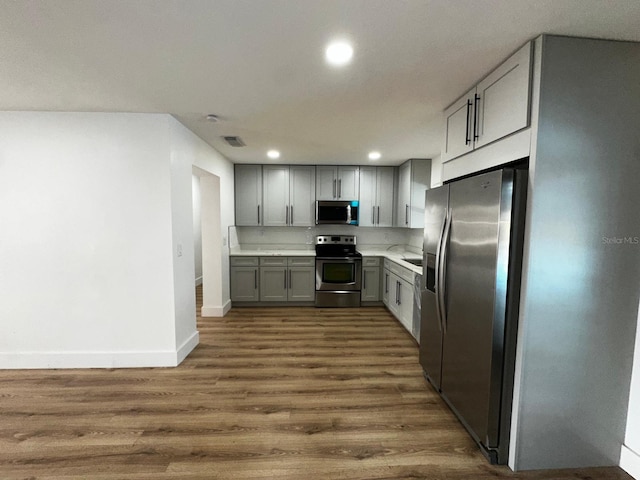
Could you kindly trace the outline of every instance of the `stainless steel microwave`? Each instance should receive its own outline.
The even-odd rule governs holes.
[[[358,217],[359,201],[354,200],[352,201],[316,201],[316,224],[353,225],[358,225]]]

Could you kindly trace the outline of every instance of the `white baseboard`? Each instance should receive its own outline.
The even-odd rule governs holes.
[[[153,367],[174,367],[180,364],[197,345],[199,341],[199,332],[195,331],[176,351],[130,351],[100,352],[84,351],[62,352],[32,352],[0,353],[0,369],[60,369],[83,368],[130,368]]]
[[[195,285],[196,287],[202,285],[203,281],[203,277],[202,276],[198,276],[200,277],[195,278]]]
[[[176,355],[176,365],[179,365],[199,343],[199,332],[195,331],[177,350]]]
[[[59,368],[63,369],[72,368],[128,368],[151,367],[173,367],[177,365],[177,351],[144,351],[112,352],[76,352],[34,352],[0,353],[0,369],[54,369]]]
[[[627,447],[626,445],[623,445],[621,449],[620,467],[626,471],[630,475],[635,479],[640,480],[640,455]]]
[[[231,301],[227,300],[224,305],[220,306],[203,306],[201,309],[201,317],[223,317],[230,310],[231,306]]]

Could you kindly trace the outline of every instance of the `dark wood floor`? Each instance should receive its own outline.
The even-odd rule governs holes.
[[[546,479],[631,479],[618,468],[513,473],[505,467],[490,466],[439,397],[424,383],[417,359],[417,349],[412,339],[383,308],[341,309],[288,308],[258,309],[233,309],[224,319],[198,319],[201,343],[179,368],[90,370],[0,371],[0,478],[81,479],[282,479],[286,480],[359,479],[484,479],[507,478]]]

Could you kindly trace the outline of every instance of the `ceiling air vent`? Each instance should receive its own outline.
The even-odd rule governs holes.
[[[230,146],[235,147],[241,147],[245,146],[245,144],[241,138],[237,136],[224,136],[222,137]]]

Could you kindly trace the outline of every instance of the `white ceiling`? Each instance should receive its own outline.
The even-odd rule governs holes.
[[[640,0],[155,0],[0,0],[0,110],[151,112],[170,113],[234,162],[267,163],[266,150],[277,147],[282,153],[279,163],[367,163],[367,152],[375,148],[384,155],[378,164],[398,164],[408,158],[430,158],[440,151],[440,112],[509,54],[541,32],[640,41]],[[352,40],[355,51],[352,64],[342,69],[330,68],[323,61],[325,43],[337,37]],[[220,140],[220,135],[240,135],[248,146],[232,149]],[[216,113],[222,120],[213,124],[202,119],[206,113]]]

